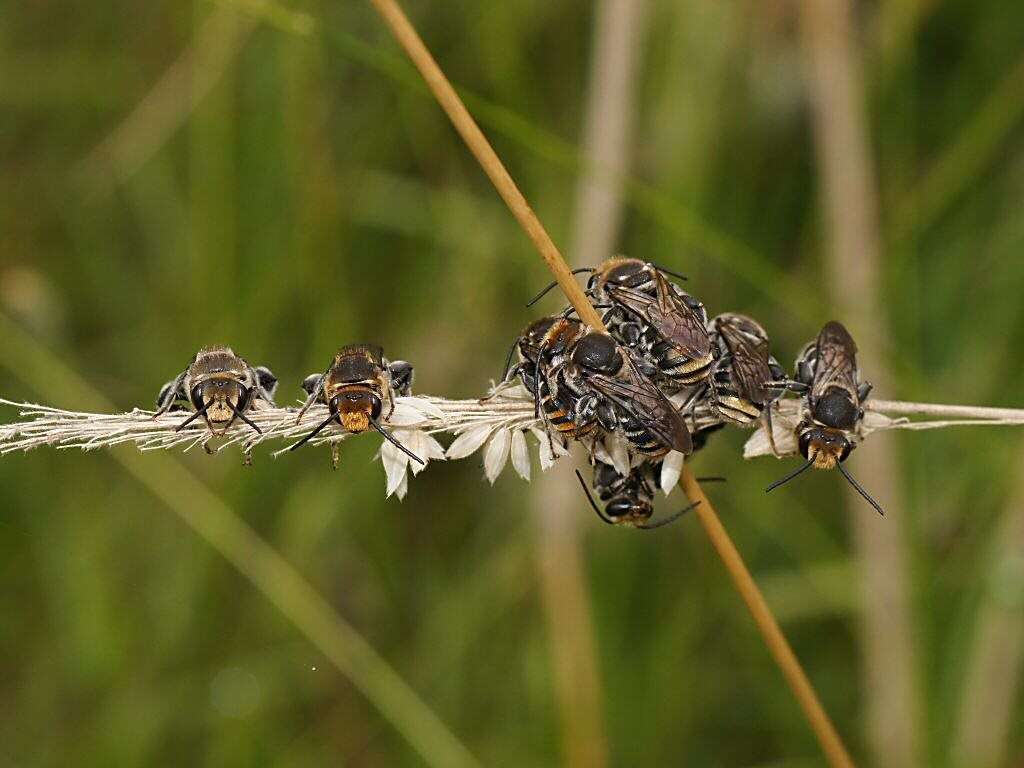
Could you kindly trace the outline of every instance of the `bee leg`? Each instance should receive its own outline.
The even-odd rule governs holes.
[[[302,386],[303,390],[307,392],[308,396],[297,416],[295,424],[300,423],[303,416],[308,410],[317,400],[321,393],[326,374],[311,374],[304,379]]]
[[[295,423],[297,424],[301,422],[302,418],[311,406],[317,401],[318,393],[310,395],[304,403],[297,416]]]
[[[798,382],[809,387],[813,380],[814,376],[809,362],[807,359],[803,359],[797,362],[796,376]]]
[[[335,440],[331,442],[331,462],[333,470],[337,470],[340,463],[340,447],[341,449],[340,441]]]
[[[598,402],[595,396],[594,413],[598,422],[603,429],[608,432],[614,432],[618,426],[618,418],[613,405],[607,401]]]
[[[771,412],[774,403],[769,403],[764,412],[762,418],[764,427],[772,453],[777,458],[782,458],[775,441]]]
[[[183,390],[183,385],[187,372],[183,372],[174,379],[166,383],[160,390],[157,400],[157,409],[153,416],[153,420],[169,411],[175,402],[180,399],[187,399],[187,393]]]
[[[872,384],[868,382],[864,382],[859,385],[858,390],[858,397],[861,402],[865,401],[868,397],[873,388]]]
[[[251,467],[253,463],[251,451],[251,447],[249,447],[244,450],[243,457],[243,466],[247,467]]]

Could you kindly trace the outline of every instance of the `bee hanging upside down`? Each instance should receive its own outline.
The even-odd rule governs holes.
[[[605,505],[604,512],[594,500],[580,471],[576,469],[576,474],[591,507],[602,521],[610,525],[636,528],[642,530],[652,530],[668,525],[696,506],[692,504],[657,522],[649,522],[653,514],[654,490],[654,479],[660,468],[660,463],[643,462],[630,470],[629,475],[623,476],[611,465],[599,462],[595,465],[593,484],[596,494]]]
[[[825,325],[815,340],[806,345],[796,363],[796,389],[803,389],[802,419],[797,428],[799,451],[807,461],[801,467],[770,486],[767,490],[771,491],[794,478],[812,466],[824,470],[837,469],[862,497],[884,516],[882,508],[860,485],[842,465],[856,446],[857,432],[864,415],[863,404],[871,390],[871,383],[861,382],[856,357],[857,347],[846,328],[834,320]]]
[[[226,346],[209,346],[200,350],[182,373],[163,386],[158,396],[155,418],[177,407],[182,408],[184,403],[194,411],[175,431],[180,431],[200,417],[204,419],[211,433],[217,436],[223,436],[238,418],[258,433],[261,429],[245,415],[253,409],[267,406],[274,407],[273,395],[278,381],[267,367],[253,367]]]
[[[426,463],[402,445],[379,423],[385,400],[389,407],[385,421],[394,410],[394,398],[411,394],[413,367],[405,361],[388,362],[383,356],[383,351],[379,346],[365,345],[349,345],[340,350],[324,374],[312,374],[305,379],[302,386],[309,396],[298,414],[296,424],[314,403],[326,405],[329,411],[328,417],[307,435],[289,449],[294,450],[305,444],[334,421],[350,433],[357,434],[373,429],[419,464]],[[332,445],[332,465],[336,468],[339,460],[338,445],[335,441]]]

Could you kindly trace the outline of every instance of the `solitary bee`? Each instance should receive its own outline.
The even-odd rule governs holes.
[[[713,366],[709,382],[711,409],[723,420],[743,425],[750,425],[762,419],[773,453],[778,454],[772,429],[771,414],[773,405],[790,385],[783,369],[776,359],[769,354],[769,340],[764,328],[750,317],[736,313],[726,313],[714,317],[709,325],[711,339],[718,349],[718,356]]]
[[[594,500],[580,471],[575,471],[590,505],[601,520],[609,525],[626,526],[643,530],[652,530],[670,524],[695,507],[694,503],[657,522],[649,522],[653,514],[654,490],[654,478],[659,470],[661,464],[644,462],[631,469],[627,476],[620,475],[616,469],[610,465],[598,461],[594,468],[593,486],[600,500],[606,504],[603,511]]]
[[[859,494],[884,516],[882,508],[844,468],[843,463],[856,447],[856,434],[864,415],[862,406],[872,388],[871,383],[861,382],[856,357],[857,347],[846,328],[838,322],[832,321],[825,325],[815,340],[805,346],[796,362],[797,389],[803,389],[802,419],[797,428],[799,451],[808,460],[800,468],[768,487],[769,492],[794,478],[812,466],[819,469],[838,469]]]
[[[620,430],[636,451],[657,458],[674,449],[688,455],[692,450],[690,435],[684,420],[664,394],[643,372],[631,353],[605,333],[590,330],[575,321],[563,319],[551,327],[541,346],[538,361],[538,373],[550,389],[553,398],[568,390],[573,409],[570,419],[577,426],[596,420],[605,431]],[[564,358],[552,364],[553,350],[564,350]]]
[[[237,418],[261,435],[261,429],[245,415],[249,410],[274,406],[273,396],[278,381],[269,369],[263,366],[253,367],[226,346],[210,346],[201,349],[182,373],[162,387],[158,396],[155,418],[175,408],[191,407],[193,413],[176,428],[178,432],[202,416],[212,434],[218,436],[224,435]]]
[[[297,417],[297,423],[315,402],[328,406],[329,416],[307,435],[289,449],[293,451],[306,443],[334,421],[351,433],[358,434],[373,428],[412,459],[422,464],[426,463],[398,442],[379,422],[385,401],[390,405],[385,421],[394,410],[394,397],[411,394],[413,367],[405,361],[390,362],[384,359],[382,347],[370,345],[350,345],[340,349],[324,374],[311,374],[303,382],[302,386],[308,396]],[[339,446],[332,442],[332,464],[336,469],[339,459]]]

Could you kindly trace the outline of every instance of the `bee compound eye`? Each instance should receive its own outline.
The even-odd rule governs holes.
[[[631,516],[636,509],[636,505],[632,500],[626,497],[618,497],[610,501],[606,506],[606,511],[609,517],[616,520]]]
[[[798,444],[799,452],[805,459],[809,459],[809,452],[811,440],[814,436],[817,430],[803,431],[799,437]]]

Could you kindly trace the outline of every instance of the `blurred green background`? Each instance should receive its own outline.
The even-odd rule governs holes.
[[[89,454],[43,450],[0,460],[0,764],[16,766],[127,765],[422,766],[400,707],[381,714],[253,584],[172,513],[211,515],[210,499],[175,481],[182,465],[302,573],[484,765],[821,766],[817,744],[695,519],[649,536],[600,526],[576,493],[532,492],[508,470],[491,489],[475,458],[428,468],[402,503],[385,499],[375,435],[346,442],[341,470],[332,474],[325,449],[274,460],[263,450],[248,471],[236,455],[136,458],[132,448]],[[345,342],[371,340],[417,366],[417,391],[465,398],[482,394],[530,312],[522,304],[549,278],[541,261],[367,3],[40,1],[5,5],[0,27],[0,395],[73,408],[146,405],[202,344],[221,342],[280,376],[279,403],[301,394],[297,384]],[[877,167],[878,279],[871,296],[842,295],[823,204],[821,123],[815,135],[813,30],[802,17],[817,0],[646,0],[633,37],[635,72],[622,230],[606,252],[575,255],[593,264],[617,249],[683,271],[711,311],[740,310],[762,319],[786,365],[836,308],[866,304],[882,343],[868,354],[889,370],[883,398],[1011,406],[1024,403],[1024,128],[1024,7],[1002,0],[878,0],[853,6],[868,148]],[[896,548],[879,556],[853,523],[875,513],[849,498],[838,477],[818,472],[766,498],[762,489],[792,464],[740,459],[743,431],[722,432],[695,461],[697,473],[728,475],[713,499],[853,754],[862,765],[1024,766],[1024,705],[1019,684],[1024,631],[1024,443],[1011,428],[896,434],[881,470],[860,478],[890,511],[868,523]],[[408,11],[558,243],[569,241],[579,178],[589,167],[581,149],[600,1],[408,1]],[[539,520],[567,513],[579,538],[583,639],[559,656],[557,612],[544,609],[544,580],[564,578],[539,567]],[[865,587],[866,568],[907,600],[879,606]],[[881,658],[910,683],[909,694],[866,669]],[[574,662],[596,669],[597,682],[578,684]],[[139,477],[173,488],[159,500]],[[597,714],[574,723],[578,700]],[[842,211],[845,182],[830,190]]]

